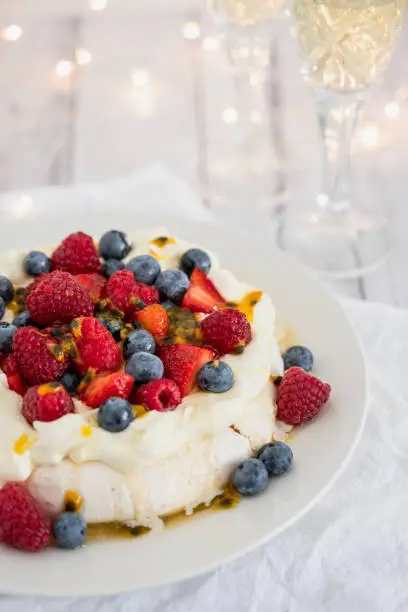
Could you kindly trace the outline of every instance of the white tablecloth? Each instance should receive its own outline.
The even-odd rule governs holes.
[[[333,488],[314,509],[294,526],[258,550],[205,576],[174,585],[110,598],[74,599],[56,599],[0,597],[0,612],[207,612],[356,612],[408,612],[408,371],[406,354],[408,349],[408,312],[381,305],[344,300],[344,308],[356,327],[366,351],[371,379],[370,411],[363,437],[351,462]],[[344,364],[344,382],[347,386],[347,364]]]

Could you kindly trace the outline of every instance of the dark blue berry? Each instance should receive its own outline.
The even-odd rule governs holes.
[[[6,309],[6,305],[3,298],[1,296],[0,298],[0,319],[2,319],[5,313]]]
[[[27,310],[22,312],[15,317],[13,321],[13,325],[17,327],[31,326],[35,326],[36,324],[32,321],[30,317],[30,313]]]
[[[130,424],[134,418],[131,404],[125,399],[118,397],[111,397],[100,406],[98,413],[98,425],[103,429],[112,433],[117,433],[126,429]]]
[[[231,389],[234,383],[234,378],[233,371],[227,363],[219,360],[211,361],[203,365],[200,369],[198,375],[197,382],[200,389],[214,393],[222,393]]]
[[[79,547],[85,542],[87,531],[87,526],[84,518],[79,513],[73,512],[64,512],[55,519],[53,527],[54,536],[58,547],[65,549],[74,549]]]
[[[237,466],[232,475],[232,484],[241,495],[252,496],[260,493],[264,491],[268,482],[268,472],[263,462],[258,459],[252,458],[242,462]]]
[[[123,262],[119,260],[115,259],[109,259],[102,265],[100,273],[107,278],[108,278],[113,274],[118,271],[122,270],[125,267]]]
[[[14,295],[14,289],[13,285],[10,280],[6,277],[4,276],[0,276],[0,297],[2,297],[5,303],[6,304],[7,304],[13,299]]]
[[[181,304],[181,303],[189,285],[189,278],[182,270],[166,270],[161,272],[156,280],[155,286],[159,292],[162,301],[169,300],[177,304]]]
[[[117,341],[121,341],[121,331],[124,325],[122,319],[106,314],[101,314],[97,316],[97,317],[104,326],[112,335]]]
[[[75,394],[79,385],[81,379],[77,372],[73,370],[69,370],[61,377],[60,381],[61,383],[69,394]]]
[[[156,348],[155,342],[153,336],[148,332],[142,329],[131,332],[124,342],[123,347],[123,353],[125,358],[129,358],[133,353],[141,352],[154,353]]]
[[[121,260],[128,255],[132,248],[125,233],[117,230],[110,230],[103,235],[99,243],[99,254],[104,260],[108,260],[112,259]]]
[[[13,337],[17,329],[15,325],[4,322],[0,322],[0,353],[5,354],[9,353],[11,349],[12,345]]]
[[[137,383],[146,383],[152,380],[161,379],[164,373],[164,366],[160,359],[156,356],[146,352],[139,352],[132,354],[125,366],[125,371],[133,377]]]
[[[51,266],[51,261],[49,257],[42,252],[38,251],[30,251],[23,261],[23,268],[26,274],[30,276],[35,277],[41,274],[50,272]]]
[[[292,449],[286,444],[280,441],[276,441],[263,445],[256,456],[263,462],[267,470],[269,475],[280,475],[288,471],[292,465],[293,457]]]
[[[153,285],[161,270],[160,265],[154,257],[150,255],[141,255],[130,259],[126,265],[126,268],[134,274],[136,281],[149,285]]]
[[[200,249],[196,248],[192,248],[184,253],[181,259],[180,266],[183,271],[189,276],[191,276],[191,274],[196,267],[198,268],[206,274],[210,271],[211,266],[211,262],[210,258],[206,252]]]
[[[311,371],[313,367],[313,361],[314,361],[312,352],[307,348],[303,346],[292,346],[286,350],[283,354],[284,369],[287,370],[292,367],[299,367],[303,369],[307,372]]]

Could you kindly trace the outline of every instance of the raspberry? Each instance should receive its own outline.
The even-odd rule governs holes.
[[[88,316],[93,314],[94,309],[94,305],[87,290],[70,274],[66,272],[56,271],[49,274],[45,275],[41,282],[37,284],[35,288],[31,290],[26,302],[28,310],[33,321],[41,325],[46,325],[58,320],[60,321],[69,322],[75,317],[82,315]]]
[[[15,356],[13,354],[9,354],[8,356],[1,360],[1,368],[6,375],[9,389],[13,391],[22,396],[24,396],[26,389],[26,385],[24,380],[19,369]]]
[[[28,326],[26,327],[18,328],[14,335],[13,342],[13,350],[18,366],[26,381],[31,385],[41,384],[58,380],[69,367],[69,361],[63,353],[56,341],[47,334],[33,327]]]
[[[141,283],[137,282],[137,298],[143,301],[146,306],[160,303],[158,291],[154,287]]]
[[[155,410],[161,412],[173,410],[181,403],[181,393],[176,383],[168,379],[161,379],[159,380],[154,380],[140,387],[136,392],[134,396],[137,404],[141,404],[149,410]]]
[[[106,279],[99,274],[95,273],[91,274],[80,274],[75,277],[85,288],[88,292],[93,302],[96,303],[100,300],[105,296],[105,291]]]
[[[78,353],[74,360],[75,365],[81,374],[85,374],[90,368],[98,372],[101,371],[116,370],[120,367],[122,359],[120,350],[112,335],[99,320],[93,317],[81,317],[73,321],[72,326],[73,337]]]
[[[251,327],[245,315],[237,309],[224,309],[213,313],[203,320],[201,324],[201,328],[203,343],[212,347],[221,355],[228,353],[238,352],[250,342],[252,338]]]
[[[52,528],[50,519],[44,514],[36,500],[24,489],[22,485],[15,483],[7,483],[0,491],[0,531],[3,541],[7,544],[15,548],[30,552],[38,552],[47,546],[50,541]]]
[[[279,386],[279,393],[277,405],[277,418],[282,421],[290,425],[299,425],[315,418],[328,400],[330,395],[331,389],[330,385],[307,373],[302,368],[296,367],[291,367],[285,374]]]
[[[92,237],[82,232],[78,232],[70,235],[61,243],[53,253],[51,257],[52,265],[52,270],[60,270],[74,274],[86,273],[90,273],[99,271],[101,267],[96,247],[95,246]]]
[[[39,421],[48,422],[56,420],[65,415],[74,411],[74,405],[72,399],[65,389],[62,384],[54,383],[49,383],[32,387],[28,390],[24,397],[22,410],[22,414],[30,425],[35,421]]]
[[[129,316],[132,315],[136,308],[137,300],[143,301],[145,305],[155,304],[159,302],[158,292],[155,288],[136,282],[133,273],[127,270],[121,270],[111,275],[106,286],[106,292],[111,301],[112,305]]]

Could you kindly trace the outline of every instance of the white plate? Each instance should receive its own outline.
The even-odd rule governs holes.
[[[289,475],[273,481],[261,497],[243,500],[236,509],[202,515],[156,534],[151,534],[133,541],[121,540],[93,543],[74,553],[50,549],[38,555],[25,554],[4,547],[0,548],[0,591],[18,594],[65,595],[93,595],[108,594],[154,586],[195,576],[247,552],[286,529],[310,509],[332,485],[349,459],[362,431],[366,413],[367,381],[363,354],[354,332],[340,307],[315,277],[270,244],[267,236],[249,236],[234,229],[197,224],[184,220],[142,218],[138,215],[99,213],[79,220],[77,214],[69,216],[67,208],[47,206],[46,211],[36,209],[28,222],[19,220],[18,225],[6,215],[2,233],[2,247],[32,247],[53,242],[78,227],[97,236],[101,230],[111,227],[127,229],[165,225],[178,236],[205,245],[219,253],[222,263],[240,277],[265,290],[272,296],[278,311],[293,327],[299,340],[313,350],[316,360],[316,373],[332,385],[333,392],[329,408],[314,422],[296,432],[293,442],[295,465]]]

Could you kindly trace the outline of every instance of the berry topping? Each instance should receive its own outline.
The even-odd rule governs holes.
[[[80,274],[75,277],[88,292],[93,302],[96,303],[104,297],[105,293],[106,279],[98,273],[94,273],[90,274]]]
[[[104,260],[108,260],[112,259],[121,260],[128,255],[132,248],[124,232],[116,230],[112,230],[105,233],[102,237],[99,244],[99,254]]]
[[[60,349],[59,345],[45,332],[41,332],[37,329],[29,326],[18,328],[14,335],[13,342],[13,351],[19,368],[26,381],[31,385],[41,384],[58,380],[69,367],[69,363],[66,357]]]
[[[23,268],[25,273],[30,276],[35,277],[49,272],[51,268],[51,261],[49,257],[42,252],[38,251],[30,251],[23,261]]]
[[[135,352],[129,359],[125,367],[125,371],[132,376],[135,381],[139,383],[146,383],[153,380],[162,378],[164,370],[162,361],[156,356],[146,352]]]
[[[98,425],[103,429],[112,433],[117,433],[126,429],[130,424],[134,418],[131,404],[125,399],[118,397],[111,397],[100,406],[98,413]]]
[[[136,281],[149,285],[153,285],[161,270],[160,265],[154,257],[150,255],[140,255],[129,260],[125,267],[134,274]]]
[[[49,383],[29,388],[24,397],[22,409],[22,413],[28,423],[32,425],[34,421],[40,421],[47,422],[54,421],[69,413],[74,412],[74,407],[72,399],[62,384],[54,383]]]
[[[61,377],[60,382],[64,387],[69,394],[71,395],[75,394],[80,383],[80,377],[77,372],[73,370],[69,370]]]
[[[291,468],[293,459],[293,453],[290,447],[286,444],[280,441],[275,441],[270,443],[263,445],[259,451],[258,450],[257,458],[263,462],[269,475],[280,475],[286,472]]]
[[[91,382],[80,392],[80,399],[88,406],[92,408],[97,408],[103,403],[111,397],[120,397],[127,399],[131,393],[134,383],[134,379],[128,374],[122,371],[100,374],[95,376]]]
[[[156,348],[155,342],[153,336],[147,331],[141,329],[131,332],[125,340],[123,346],[123,352],[125,359],[129,358],[133,354],[139,352],[143,352],[154,353]]]
[[[53,531],[56,543],[59,548],[72,550],[81,546],[85,541],[87,533],[87,526],[84,518],[79,513],[73,512],[64,512],[55,519],[53,527]]]
[[[3,298],[1,296],[0,298],[0,319],[2,319],[5,313],[6,309],[6,305]]]
[[[155,410],[160,412],[164,412],[173,410],[181,403],[181,394],[177,385],[174,381],[167,379],[161,379],[159,380],[155,380],[141,386],[136,392],[135,397],[136,403],[142,405],[149,410]]]
[[[211,266],[211,262],[210,258],[207,253],[200,249],[196,248],[191,248],[183,254],[180,265],[181,269],[190,277],[195,268],[199,268],[203,273],[207,274],[210,270]]]
[[[143,328],[151,333],[157,342],[159,342],[168,336],[169,321],[168,314],[163,306],[159,304],[152,304],[154,305],[147,306],[141,310],[135,312],[134,317],[135,320],[140,323]]]
[[[109,278],[113,274],[118,271],[123,270],[125,266],[123,262],[119,260],[113,259],[108,259],[102,266],[100,272],[104,277]]]
[[[264,464],[260,459],[252,458],[242,462],[237,466],[232,475],[232,484],[241,495],[250,496],[256,495],[264,491],[268,482],[268,472]]]
[[[6,483],[0,491],[0,531],[2,541],[15,548],[29,552],[38,552],[44,548],[49,544],[51,535],[51,522],[41,509],[37,501],[26,491],[22,485],[15,483]]]
[[[93,317],[81,317],[73,321],[71,326],[73,337],[77,350],[77,354],[74,359],[75,366],[81,374],[85,374],[91,367],[95,372],[111,370],[117,370],[121,364],[121,357],[120,350],[112,335],[99,320]]]
[[[284,364],[284,369],[287,370],[292,367],[299,367],[308,372],[312,371],[313,365],[313,355],[311,351],[307,348],[303,346],[292,346],[285,351],[282,356]]]
[[[16,327],[23,327],[28,325],[35,326],[35,324],[32,320],[30,316],[30,313],[26,310],[17,315],[13,321],[13,325]]]
[[[169,325],[168,336],[172,342],[179,342],[187,344],[198,344],[200,339],[200,325],[196,315],[193,313],[180,307],[173,305],[167,312],[169,320]]]
[[[107,330],[111,333],[115,340],[120,341],[121,339],[121,331],[124,327],[124,323],[122,319],[109,313],[103,313],[99,315],[98,314],[97,318]]]
[[[7,304],[13,299],[14,295],[14,289],[13,285],[10,280],[6,277],[4,276],[0,276],[0,297],[4,299],[5,304]]]
[[[211,361],[201,367],[198,373],[197,379],[197,383],[200,389],[214,393],[222,393],[231,389],[234,383],[234,376],[232,370],[228,364],[219,360]]]
[[[76,278],[67,272],[55,271],[41,278],[41,281],[30,292],[26,301],[28,310],[32,319],[37,323],[41,325],[46,325],[58,321],[69,322],[75,317],[83,315],[86,316],[92,315],[94,310],[94,305],[87,291]]]
[[[76,232],[68,236],[57,248],[53,253],[51,257],[52,265],[52,270],[60,270],[74,274],[98,272],[101,267],[97,251],[94,244],[92,237],[82,232]]]
[[[136,308],[139,300],[146,304],[157,303],[159,300],[157,291],[152,287],[136,282],[132,273],[126,269],[113,274],[108,281],[106,288],[107,295],[110,299],[113,306],[127,315],[132,315]]]
[[[188,276],[182,270],[165,270],[158,275],[155,285],[159,293],[160,297],[162,301],[169,300],[177,304],[181,304],[181,303],[190,283]]]
[[[277,418],[282,421],[290,425],[299,425],[315,418],[328,400],[330,395],[331,390],[330,385],[307,373],[302,369],[298,367],[293,367],[286,372],[278,388],[279,392],[277,407]]]
[[[189,394],[192,390],[196,382],[197,374],[201,367],[206,363],[214,359],[215,355],[214,351],[206,348],[184,344],[172,344],[174,345],[164,346],[160,349],[160,356],[164,365],[164,370],[166,378],[173,380],[178,386],[183,397]]]
[[[0,354],[4,355],[9,353],[11,349],[14,335],[17,328],[14,324],[10,324],[5,322],[0,322]]]
[[[252,336],[250,324],[244,314],[238,310],[232,309],[224,309],[213,313],[203,320],[201,324],[201,330],[203,339],[203,343],[212,347],[221,355],[234,352],[248,344],[251,340]]]
[[[182,306],[187,309],[193,312],[211,313],[215,310],[227,306],[225,301],[212,282],[198,267],[192,273],[189,287],[183,299]]]
[[[23,397],[26,391],[26,385],[20,371],[16,360],[14,354],[11,353],[5,358],[1,360],[1,368],[6,375],[9,389],[15,392]]]

